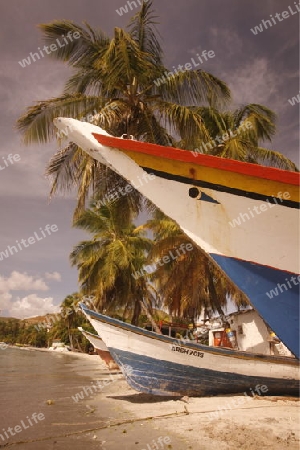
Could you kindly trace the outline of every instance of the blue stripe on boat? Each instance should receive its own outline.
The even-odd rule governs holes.
[[[217,263],[228,275],[232,280],[249,298],[253,306],[277,335],[298,359],[299,357],[299,284],[297,274],[278,270],[268,267],[216,254],[210,254]],[[277,291],[278,295],[273,294],[273,298],[269,298],[267,294],[271,295],[271,291]],[[295,277],[298,284],[296,286],[290,277]]]
[[[115,360],[120,366],[127,366],[123,372],[129,385],[134,389],[145,393],[166,396],[180,396],[184,395],[195,396],[240,393],[246,392],[251,393],[250,389],[254,390],[257,385],[266,385],[268,389],[267,395],[275,395],[279,394],[292,395],[299,395],[299,381],[293,380],[250,376],[233,373],[194,367],[157,359],[109,347],[109,350]]]

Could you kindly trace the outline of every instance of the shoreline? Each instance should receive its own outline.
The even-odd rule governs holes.
[[[273,450],[298,450],[300,441],[299,420],[299,398],[295,397],[254,396],[246,398],[243,394],[208,397],[197,397],[177,399],[166,397],[161,397],[140,393],[129,387],[121,373],[116,371],[109,371],[98,355],[74,352],[59,352],[61,359],[66,365],[63,369],[66,377],[61,389],[65,391],[64,385],[72,378],[74,386],[71,390],[69,385],[64,402],[66,410],[70,412],[65,424],[55,419],[53,424],[54,428],[66,431],[64,441],[73,446],[81,440],[81,446],[88,442],[89,448],[97,448],[101,450],[116,450],[120,448],[124,450],[153,450],[157,448],[176,450],[197,449],[201,443],[201,450],[227,450],[238,447],[248,450],[256,450],[260,448],[269,448]],[[53,440],[64,440],[52,430],[53,437],[44,441],[43,448]],[[48,352],[48,349],[13,347],[23,350]],[[80,425],[81,431],[74,431],[75,424]],[[29,450],[40,447],[24,447]],[[55,361],[59,362],[60,357],[55,357]],[[56,351],[51,351],[48,355],[53,355]],[[55,413],[55,404],[51,408]],[[64,355],[72,356],[66,359]],[[67,446],[62,448],[76,448]],[[89,419],[83,419],[88,415]]]

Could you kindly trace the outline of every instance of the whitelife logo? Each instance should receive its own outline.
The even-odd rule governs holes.
[[[208,415],[209,419],[212,420],[218,419],[228,411],[240,406],[246,402],[246,401],[250,401],[254,399],[257,393],[258,396],[268,393],[268,387],[265,385],[259,385],[259,384],[255,386],[254,391],[250,388],[251,393],[248,396],[247,392],[243,392],[244,397],[239,397],[231,399],[225,406],[219,407],[218,406],[218,410],[216,410]]]
[[[172,72],[165,71],[164,76],[155,80],[154,79],[154,84],[158,87],[162,84],[166,83],[170,78],[174,78],[180,72],[184,72],[192,70],[200,66],[200,64],[203,64],[204,60],[208,62],[208,58],[213,58],[215,57],[215,53],[211,50],[207,51],[208,50],[203,50],[201,54],[201,57],[197,52],[197,57],[195,62],[195,58],[191,58],[190,61],[192,62],[188,62],[183,65],[178,65],[178,67],[173,66],[173,72],[171,71]]]
[[[255,217],[255,214],[259,216],[262,212],[281,204],[278,202],[282,202],[290,198],[290,196],[289,192],[278,192],[275,198],[274,196],[273,199],[274,203],[270,203],[269,199],[259,205],[252,208],[248,208],[248,212],[240,213],[238,217],[229,222],[230,226],[233,228],[242,224],[242,221],[244,224],[247,220],[249,221],[250,219]]]
[[[135,182],[131,181],[131,184],[128,184],[124,187],[117,186],[106,194],[102,199],[95,202],[94,205],[95,208],[101,208],[101,206],[104,206],[109,203],[112,203],[118,200],[121,196],[125,196],[130,193],[135,189],[138,189],[149,182],[155,179],[157,177],[151,173],[149,174],[144,171],[142,178],[138,176]]]
[[[31,427],[43,420],[45,419],[45,417],[43,413],[33,413],[30,419],[28,416],[26,417],[27,421],[21,420],[20,425],[16,425],[13,427],[8,427],[6,431],[3,427],[3,432],[0,433],[0,437],[4,442],[6,437],[7,440],[8,439],[13,436],[14,436],[18,433],[22,432],[22,431]],[[0,447],[2,446],[1,444]]]
[[[287,284],[283,283],[283,284],[278,283],[276,287],[268,292],[266,292],[266,295],[271,299],[279,295],[285,291],[289,290],[287,289],[292,289],[300,284],[300,275],[297,276],[299,277],[291,276],[289,281],[287,277],[285,280]],[[293,285],[290,283],[293,282]],[[297,281],[298,279],[298,283]],[[284,291],[283,289],[284,287]],[[279,292],[278,290],[279,288]]]
[[[22,248],[28,248],[30,244],[31,245],[35,244],[37,242],[58,231],[58,228],[56,224],[51,225],[47,224],[43,230],[40,226],[40,235],[38,234],[39,232],[34,232],[34,236],[32,236],[26,239],[21,239],[20,242],[16,239],[16,245],[8,246],[4,251],[0,252],[0,261],[4,261],[2,260],[9,257],[9,256],[19,252],[20,251],[24,249]]]
[[[261,24],[250,29],[253,34],[256,35],[259,33],[261,33],[266,29],[273,26],[282,21],[300,12],[300,4],[295,2],[294,3],[296,10],[297,11],[293,10],[291,6],[288,6],[288,11],[286,10],[280,13],[276,13],[274,18],[272,14],[270,16],[271,20],[267,19],[268,20],[262,20]]]
[[[191,152],[195,158],[199,154],[204,154],[220,145],[222,145],[228,140],[237,136],[238,136],[243,133],[247,130],[252,129],[253,127],[252,123],[248,120],[246,120],[242,122],[236,130],[236,133],[230,129],[226,132],[221,135],[220,134],[218,135],[213,139],[206,143],[201,143],[200,148],[196,148],[195,150]]]
[[[148,0],[143,0],[131,1],[128,0],[126,4],[120,8],[116,10],[119,16],[123,16],[123,14],[127,14],[129,12],[128,5],[130,9],[130,10],[137,9],[139,4],[141,7],[143,4],[148,2]]]
[[[189,252],[193,250],[193,247],[191,243],[186,244],[182,243],[179,248],[177,248],[173,251],[177,253],[174,255],[172,251],[169,251],[168,255],[166,255],[162,258],[157,260],[154,264],[150,265],[146,265],[145,268],[132,274],[132,275],[135,279],[136,280],[141,277],[145,276],[145,274],[149,274],[154,273],[156,269],[157,271],[157,265],[162,266],[171,262],[171,260],[175,260],[179,257],[186,253],[187,251]]]
[[[147,448],[141,449],[144,450],[162,450],[165,448],[171,448],[172,446],[170,445],[172,441],[171,440],[168,436],[163,437],[161,436],[156,439],[157,440],[151,440],[153,441],[147,444]]]
[[[298,97],[292,97],[292,99],[288,99],[288,102],[292,105],[290,106],[294,106],[296,103],[300,103],[300,90],[299,93],[297,96]]]
[[[57,45],[53,43],[49,46],[44,45],[43,49],[41,50],[39,46],[38,49],[39,53],[34,53],[30,52],[29,56],[21,61],[18,61],[22,68],[29,66],[32,62],[36,62],[36,60],[40,60],[40,59],[45,57],[45,55],[42,50],[48,55],[58,50],[58,48],[62,48],[69,44],[71,42],[73,42],[73,38],[78,40],[81,36],[79,32],[68,32],[67,36],[66,38],[63,34],[61,37],[62,41],[59,40],[59,38],[56,39]],[[62,42],[64,40],[65,44]]]
[[[13,154],[15,155],[10,154],[6,157],[2,157],[3,162],[0,163],[0,171],[2,171],[6,169],[8,167],[12,165],[16,162],[20,161],[20,159],[21,159],[19,154]]]

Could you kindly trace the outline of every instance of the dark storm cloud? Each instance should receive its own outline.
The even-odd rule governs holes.
[[[102,29],[112,37],[114,27],[125,27],[136,9],[120,17],[115,10],[127,4],[126,0],[11,0],[0,4],[0,34],[1,50],[0,83],[1,116],[0,125],[0,161],[10,153],[19,153],[22,159],[14,166],[0,172],[1,228],[0,251],[12,244],[20,237],[26,238],[35,230],[49,223],[57,223],[60,230],[58,234],[19,253],[0,265],[0,274],[7,276],[13,271],[28,272],[31,276],[56,271],[62,274],[62,282],[54,286],[49,294],[59,304],[63,296],[76,290],[76,271],[69,269],[68,256],[73,246],[82,238],[82,233],[70,229],[74,200],[55,199],[48,205],[49,186],[44,177],[45,164],[56,150],[56,144],[24,146],[15,128],[15,122],[28,106],[37,101],[57,96],[61,93],[66,79],[70,74],[70,68],[45,57],[23,69],[18,62],[43,45],[42,36],[36,24],[50,22],[56,19],[68,19],[80,24],[85,21]],[[235,106],[250,102],[263,104],[274,110],[279,116],[278,133],[269,147],[280,151],[298,162],[298,106],[291,107],[287,100],[298,94],[299,16],[296,14],[256,35],[249,30],[268,18],[287,9],[295,1],[259,0],[248,2],[237,0],[154,0],[165,57],[168,68],[189,62],[191,58],[205,50],[213,50],[216,56],[203,64],[202,68],[227,82],[231,89]],[[7,292],[2,295],[6,302],[17,300]]]

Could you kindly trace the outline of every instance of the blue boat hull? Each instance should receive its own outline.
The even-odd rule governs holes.
[[[221,268],[244,293],[251,299],[251,303],[260,315],[270,327],[299,360],[299,348],[299,296],[300,286],[299,275],[265,266],[219,255],[211,254],[212,257]]]
[[[262,394],[271,395],[299,395],[299,381],[295,380],[285,380],[268,377],[247,376],[229,372],[225,373],[214,370],[193,367],[160,360],[153,358],[119,350],[115,348],[109,348],[112,355],[119,365],[131,369],[123,372],[129,385],[134,389],[144,393],[165,396],[206,396],[223,394],[246,393],[253,396],[252,392],[257,393],[255,387],[265,385],[268,390]]]

